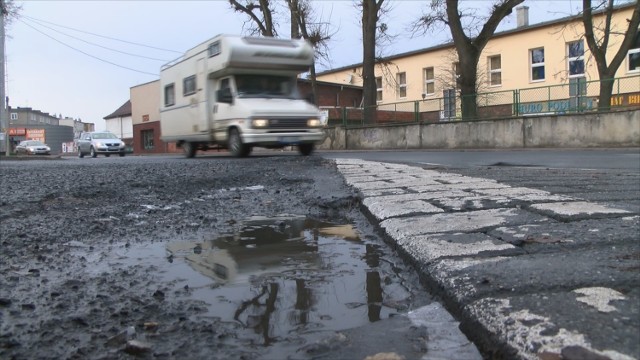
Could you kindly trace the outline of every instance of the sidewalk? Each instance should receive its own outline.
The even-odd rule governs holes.
[[[487,357],[510,359],[640,359],[640,216],[636,211],[612,207],[535,189],[509,186],[490,179],[475,178],[404,165],[336,158],[338,168],[348,183],[360,192],[363,206],[377,222],[389,241],[413,264],[430,290],[461,323],[461,329]]]

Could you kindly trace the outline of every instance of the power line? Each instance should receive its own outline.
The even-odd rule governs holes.
[[[59,27],[60,27],[87,34],[99,37],[130,44],[134,45],[153,49],[163,51],[171,52],[181,54],[184,52],[174,50],[161,48],[147,45],[124,40],[102,35],[93,33],[86,31],[77,29],[62,25],[57,24],[44,20],[31,17],[24,15],[20,17],[26,18],[30,20],[38,22],[42,22]]]
[[[58,33],[72,38],[94,46],[95,46],[112,51],[120,53],[131,56],[143,58],[158,61],[167,62],[170,60],[165,59],[161,59],[149,57],[142,55],[134,54],[111,48],[82,39],[75,36],[64,33],[51,27],[37,22],[32,20],[28,20],[38,25],[49,29]]]
[[[136,72],[149,75],[158,76],[158,73],[151,73],[131,68],[117,64],[90,54],[78,49],[71,46],[57,39],[27,23],[20,19],[17,19],[25,25],[44,35],[61,44],[85,55],[106,63],[122,68]]]

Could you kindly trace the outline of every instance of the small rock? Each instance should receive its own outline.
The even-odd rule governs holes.
[[[154,292],[153,297],[159,300],[160,300],[164,299],[165,295],[163,291],[159,290],[158,290]]]
[[[368,356],[363,360],[405,360],[404,356],[394,353],[377,353],[377,354],[369,356]]]
[[[596,353],[590,350],[580,346],[568,346],[561,350],[562,359],[567,360],[611,360],[611,358]]]
[[[122,332],[110,338],[106,341],[106,345],[112,347],[117,347],[126,342],[126,332]]]
[[[154,331],[158,328],[159,324],[156,322],[145,322],[143,326],[146,331]]]
[[[137,340],[128,340],[124,351],[129,354],[134,355],[139,355],[150,351],[151,349],[151,345]]]

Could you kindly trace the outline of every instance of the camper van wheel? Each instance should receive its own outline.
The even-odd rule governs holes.
[[[301,155],[307,156],[311,154],[313,152],[314,148],[314,144],[310,143],[303,143],[305,144],[300,144],[298,145],[298,149]]]
[[[243,144],[239,133],[237,129],[231,129],[229,134],[228,143],[228,148],[231,154],[236,157],[245,157],[249,155],[251,151],[251,147],[250,147],[245,144]]]
[[[191,142],[185,141],[187,142],[182,143],[182,148],[184,153],[187,158],[192,158],[195,156],[196,152],[196,145]]]

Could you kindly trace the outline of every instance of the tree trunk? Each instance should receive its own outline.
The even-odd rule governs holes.
[[[364,123],[376,123],[376,94],[377,90],[375,76],[375,54],[376,32],[378,9],[375,0],[362,0],[362,26],[363,48],[363,68],[362,72],[363,80],[363,119]]]
[[[313,103],[317,106],[318,104],[318,100],[317,96],[318,94],[317,87],[317,83],[315,66],[315,62],[311,64],[310,69],[310,77],[311,87],[313,99]]]
[[[298,11],[299,11],[299,7],[298,0],[289,0],[289,6],[291,14],[291,37],[292,39],[296,39],[300,38],[300,25],[298,21],[299,16]]]
[[[477,119],[478,115],[477,96],[477,89],[476,85],[477,81],[477,63],[479,59],[479,55],[474,52],[471,48],[467,47],[459,53],[460,63],[459,61],[460,75],[458,79],[458,85],[460,90],[462,118],[466,120],[469,119]]]
[[[615,81],[614,75],[606,75],[602,74],[600,81],[600,87],[598,99],[598,111],[607,111],[611,109],[611,100],[612,96],[613,88]]]

